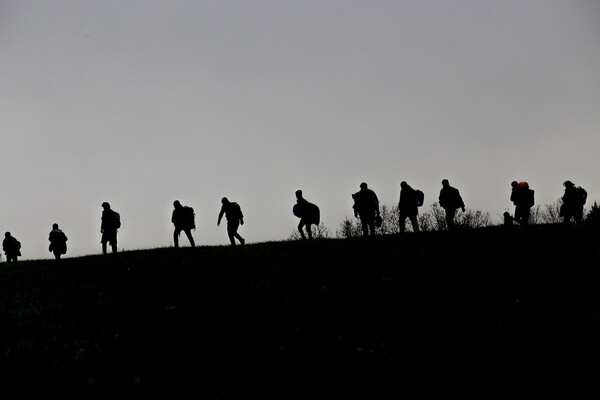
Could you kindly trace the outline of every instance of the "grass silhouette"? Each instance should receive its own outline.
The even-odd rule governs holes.
[[[440,392],[486,397],[510,390],[518,382],[536,386],[529,370],[546,370],[545,380],[564,375],[579,363],[581,354],[596,355],[600,312],[598,227],[584,226],[568,229],[559,225],[538,225],[525,228],[492,227],[453,232],[430,232],[369,238],[271,242],[240,246],[208,246],[130,251],[115,254],[0,264],[0,329],[2,386],[49,394],[144,394],[191,395],[208,398],[346,398],[350,395],[389,399],[416,389],[421,397]]]

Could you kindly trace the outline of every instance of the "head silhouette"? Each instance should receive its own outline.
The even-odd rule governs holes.
[[[176,208],[180,208],[181,206],[180,202],[178,201],[180,200],[175,200],[173,203],[174,207]]]
[[[303,194],[302,190],[297,190],[295,193],[296,197],[298,198],[302,198],[302,192]]]
[[[366,182],[362,182],[360,185],[360,188],[363,189],[367,189],[368,187],[367,183]]]
[[[221,203],[224,204],[229,204],[229,200],[225,197],[224,196],[221,200]]]
[[[449,182],[448,179],[443,179],[442,182],[442,186],[446,187],[449,186]]]
[[[563,183],[563,184],[566,188],[570,188],[575,186],[574,183],[568,180]]]
[[[56,223],[55,222],[52,226],[53,229],[58,229],[58,224]]]
[[[110,204],[107,202],[103,202],[102,205],[103,208],[106,209],[110,209]]]
[[[408,185],[405,181],[404,181],[402,181],[400,185],[402,189],[403,187],[403,189],[409,186]]]
[[[9,232],[5,232],[5,237],[7,238],[11,236],[11,233]]]

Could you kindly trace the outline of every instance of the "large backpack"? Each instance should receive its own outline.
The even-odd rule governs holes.
[[[231,202],[231,206],[230,206],[233,211],[233,217],[238,220],[243,218],[243,214],[242,213],[241,208],[238,203],[234,202]]]
[[[527,207],[533,207],[535,203],[534,196],[534,190],[532,189],[526,188],[528,189],[524,189],[524,193],[523,194],[524,198],[523,199]]]
[[[417,206],[419,207],[423,206],[424,202],[424,193],[420,190],[416,189],[418,190],[415,190],[415,194],[417,202]]]
[[[182,219],[184,222],[185,226],[189,227],[190,229],[194,229],[196,228],[195,223],[195,213],[193,208],[189,206],[184,206],[183,205],[181,215],[182,213]]]
[[[577,198],[578,205],[585,205],[587,198],[587,191],[583,188],[580,186],[579,186],[574,190],[576,190]]]
[[[114,211],[112,212],[113,226],[117,229],[121,227],[120,215],[118,212]]]

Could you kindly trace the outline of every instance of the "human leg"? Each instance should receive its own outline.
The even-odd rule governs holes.
[[[446,210],[445,208],[447,226],[448,230],[453,230],[455,227],[455,220],[454,222],[455,217],[456,209],[448,208]]]
[[[375,234],[375,222],[373,218],[371,220],[370,218],[368,222],[369,234],[370,236],[374,236]]]
[[[302,218],[298,226],[298,230],[300,234],[302,239],[306,239],[306,236],[303,229],[306,224],[306,221]]]
[[[306,228],[308,239],[312,239],[313,238],[312,231],[312,223],[308,222],[307,221]]]
[[[419,226],[417,214],[409,217],[413,230],[413,232],[420,232],[420,228]]]
[[[195,243],[191,232],[191,229],[187,228],[189,229],[185,229],[184,231],[190,243],[191,247],[195,247]]]
[[[368,236],[369,233],[368,228],[369,230],[368,223],[368,219],[364,217],[361,216],[360,221],[361,219],[361,224],[363,235],[364,236]]]
[[[118,247],[117,249],[117,245],[116,236],[113,241],[111,241],[112,254],[113,253],[117,253]]]
[[[407,217],[408,216],[400,212],[399,221],[399,227],[400,233],[404,233],[406,230],[405,222]]]
[[[181,228],[176,227],[174,231],[173,236],[174,247],[177,248],[179,247],[179,236],[182,230]]]

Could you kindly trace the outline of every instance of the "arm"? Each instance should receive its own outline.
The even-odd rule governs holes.
[[[225,211],[224,204],[221,208],[221,209],[219,213],[217,222],[217,226],[220,226],[220,223],[222,218]]]

